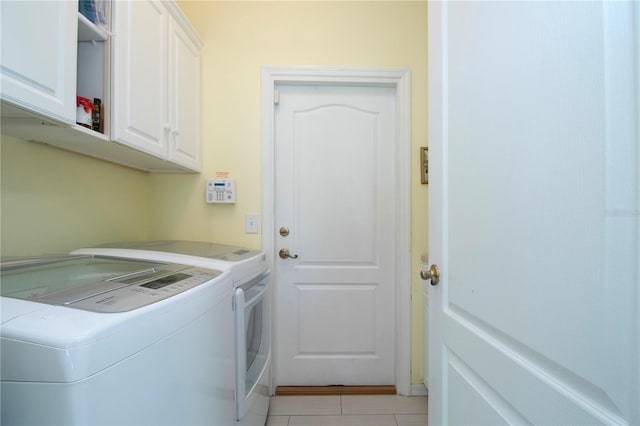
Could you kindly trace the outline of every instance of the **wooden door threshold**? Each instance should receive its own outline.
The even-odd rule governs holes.
[[[277,396],[291,396],[314,395],[393,395],[397,394],[396,387],[393,385],[369,386],[347,386],[338,385],[334,386],[277,386],[275,394]]]

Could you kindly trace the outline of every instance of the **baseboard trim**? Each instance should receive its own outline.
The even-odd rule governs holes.
[[[275,394],[277,396],[290,396],[313,395],[393,395],[397,394],[396,387],[393,385],[384,385],[380,386],[277,386]]]
[[[412,384],[411,387],[411,396],[426,396],[428,395],[428,391],[427,387],[423,384]]]

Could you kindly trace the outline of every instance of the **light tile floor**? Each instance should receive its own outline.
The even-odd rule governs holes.
[[[427,425],[427,396],[407,397],[392,395],[338,395],[336,396],[279,396],[271,398],[269,415],[266,426],[404,426]]]

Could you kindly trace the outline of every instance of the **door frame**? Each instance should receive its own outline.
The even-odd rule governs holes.
[[[312,85],[316,84],[385,87],[394,87],[396,91],[396,175],[399,202],[396,208],[397,225],[396,233],[396,267],[395,314],[396,318],[395,337],[395,384],[398,394],[411,395],[411,290],[410,189],[411,132],[410,69],[335,67],[279,66],[262,66],[261,71],[261,133],[262,229],[261,242],[269,263],[273,269],[276,249],[275,228],[275,183],[274,94],[275,86],[279,84],[289,84]],[[271,392],[276,391],[274,378],[278,374],[272,366]],[[277,300],[273,297],[273,310],[277,309]],[[273,335],[274,341],[277,331],[274,326]],[[273,353],[279,349],[274,346]]]

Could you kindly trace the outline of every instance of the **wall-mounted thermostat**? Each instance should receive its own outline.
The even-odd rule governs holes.
[[[206,181],[206,203],[235,203],[236,201],[235,180],[227,179],[210,179]]]

